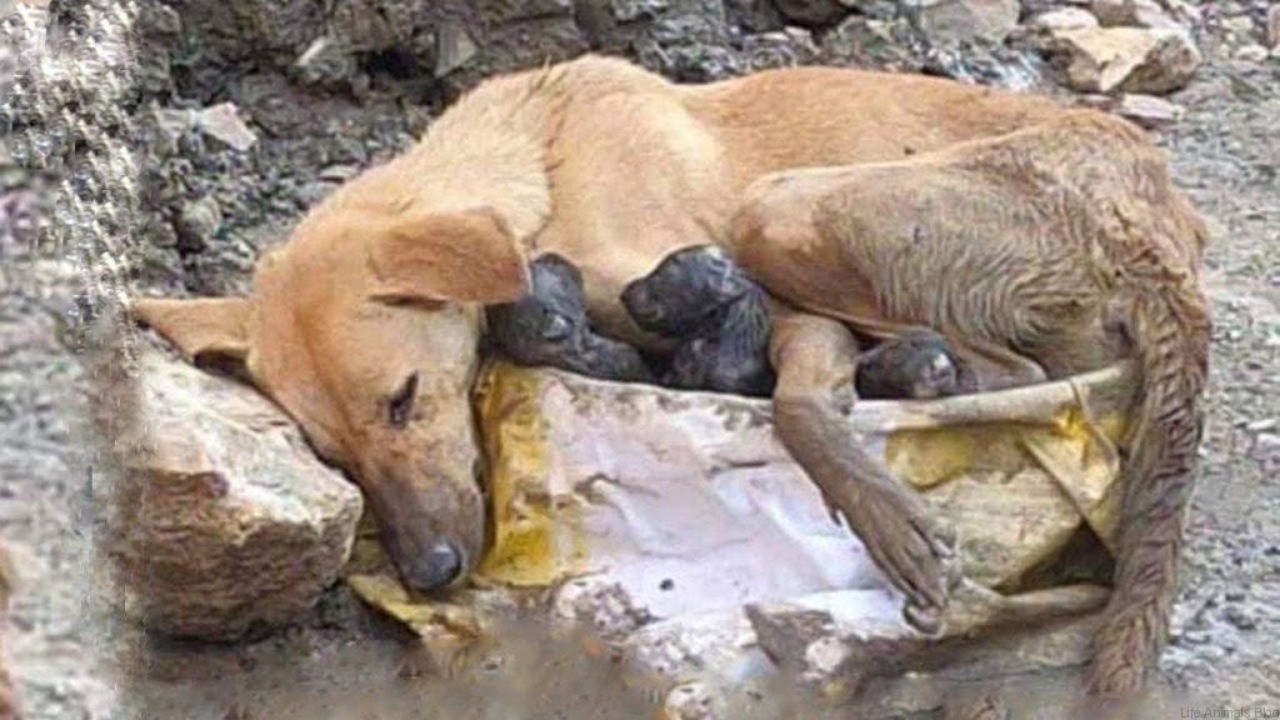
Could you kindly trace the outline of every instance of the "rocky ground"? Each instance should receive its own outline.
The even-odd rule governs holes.
[[[953,75],[963,79],[1057,92],[1073,84],[1084,102],[1104,102],[1095,92],[1156,94],[1126,103],[1172,153],[1178,181],[1214,224],[1207,277],[1217,323],[1206,436],[1172,644],[1161,667],[1169,685],[1196,693],[1185,706],[1258,706],[1280,713],[1280,495],[1280,134],[1280,55],[1267,49],[1280,35],[1280,10],[1263,3],[1172,3],[1160,17],[1190,26],[1204,60],[1186,87],[1171,93],[1161,84],[1189,69],[1184,47],[1162,49],[1161,72],[1138,73],[1148,85],[1111,87],[1086,64],[1042,60],[1039,49],[1057,42],[1087,54],[1088,36],[1049,39],[1027,30],[1051,2],[987,3],[988,15],[936,12],[908,18],[891,3],[648,0],[432,3],[429,10],[405,14],[406,2],[317,3],[213,2],[44,4],[27,0],[4,28],[20,49],[80,42],[95,52],[71,53],[88,82],[70,82],[51,65],[38,80],[67,92],[33,92],[29,73],[1,90],[0,129],[10,130],[13,164],[55,170],[80,202],[50,199],[56,223],[34,233],[11,228],[32,215],[17,198],[40,198],[38,178],[7,165],[0,184],[0,359],[0,535],[12,546],[24,581],[15,598],[6,645],[30,718],[160,718],[410,717],[482,696],[483,682],[436,693],[406,690],[405,678],[422,663],[402,646],[399,629],[370,614],[341,588],[294,628],[231,648],[146,640],[102,611],[92,541],[102,483],[94,479],[83,398],[94,389],[77,352],[86,337],[76,330],[108,304],[91,298],[120,286],[121,269],[101,258],[118,257],[138,287],[205,294],[241,291],[257,250],[279,240],[291,220],[352,173],[406,146],[441,104],[488,72],[591,48],[628,54],[673,77],[697,82],[790,62],[833,62]],[[546,716],[576,717],[615,687],[593,674],[591,682],[541,686]],[[1094,16],[1159,28],[1152,4],[1093,4]],[[542,677],[580,677],[597,669],[579,659],[541,655]],[[113,42],[134,44],[140,63],[128,73],[113,70]],[[132,685],[113,675],[111,658],[145,670]],[[1040,24],[1073,28],[1090,21],[1059,15]],[[45,11],[63,28],[44,36]],[[14,68],[13,54],[0,57],[0,68]],[[96,289],[83,293],[87,271]],[[120,159],[126,146],[139,157]]]

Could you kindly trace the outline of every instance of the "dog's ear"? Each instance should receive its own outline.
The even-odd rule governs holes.
[[[523,248],[501,216],[488,207],[458,212],[404,213],[387,222],[383,230],[374,236],[369,253],[370,266],[375,277],[373,297],[382,301],[473,302],[492,304],[510,302],[520,298],[529,290],[530,279]]]
[[[250,306],[248,300],[240,298],[164,299],[138,298],[129,302],[129,309],[136,320],[153,328],[175,345],[189,362],[198,365],[243,363],[248,353],[249,347],[246,329]]]

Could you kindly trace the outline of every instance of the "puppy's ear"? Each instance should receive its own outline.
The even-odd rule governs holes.
[[[503,218],[489,207],[459,212],[407,213],[390,219],[373,237],[369,251],[369,260],[374,279],[372,294],[376,299],[393,302],[454,301],[493,304],[515,301],[529,291],[529,274],[523,249]]]
[[[249,346],[246,327],[250,309],[249,301],[242,298],[164,299],[138,298],[130,301],[129,309],[135,319],[153,328],[175,345],[189,362],[198,365],[213,363],[239,364],[244,362],[249,350]]]

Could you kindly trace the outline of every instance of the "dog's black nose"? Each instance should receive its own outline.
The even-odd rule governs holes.
[[[463,556],[456,546],[445,540],[440,540],[427,548],[425,553],[417,557],[404,569],[405,581],[415,590],[422,592],[431,592],[443,589],[459,578],[464,566]]]

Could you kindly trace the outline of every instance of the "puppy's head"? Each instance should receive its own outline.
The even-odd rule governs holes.
[[[665,257],[651,273],[628,284],[622,295],[622,302],[637,325],[647,331],[670,337],[681,338],[694,330],[709,316],[746,294],[750,288],[750,282],[724,250],[714,245],[699,245],[678,250]]]

